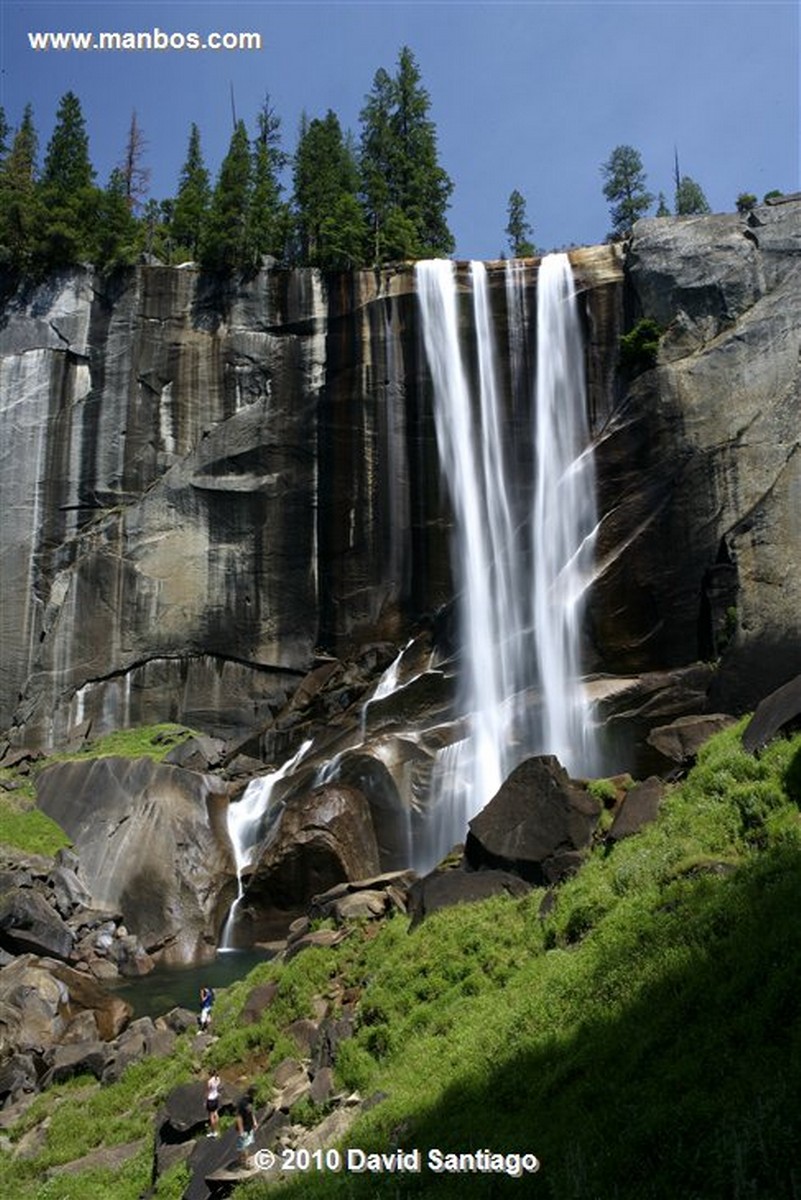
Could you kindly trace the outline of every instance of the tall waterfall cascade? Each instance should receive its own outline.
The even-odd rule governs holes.
[[[475,345],[471,362],[461,328],[455,264],[444,260],[417,263],[422,335],[433,388],[436,426],[442,469],[454,514],[453,573],[460,608],[461,708],[469,716],[468,735],[439,754],[433,774],[428,837],[418,869],[427,869],[464,836],[468,820],[486,804],[512,769],[532,753],[552,753],[574,774],[591,772],[594,764],[591,712],[579,677],[582,603],[591,574],[595,518],[594,477],[586,410],[583,339],[568,255],[556,254],[543,259],[537,281],[536,379],[531,381],[529,406],[519,403],[525,338],[519,326],[525,315],[524,278],[517,263],[507,263],[506,290],[509,368],[503,373],[490,308],[486,266],[470,264]]]
[[[458,611],[458,672],[453,735],[441,740],[431,768],[427,799],[407,811],[409,865],[424,873],[465,837],[468,821],[485,806],[514,768],[530,754],[553,753],[572,775],[594,773],[592,711],[581,682],[581,635],[583,602],[592,574],[596,520],[593,458],[588,427],[581,319],[570,264],[565,253],[543,258],[536,280],[536,328],[531,328],[531,267],[513,260],[505,265],[505,288],[491,296],[486,265],[474,261],[466,271],[447,260],[419,262],[415,268],[421,339],[430,386],[440,466],[452,513],[452,576]],[[389,666],[363,707],[360,728],[350,743],[322,761],[308,741],[278,771],[252,782],[228,812],[229,833],[235,854],[240,889],[223,933],[222,948],[229,947],[251,855],[276,830],[280,809],[273,801],[273,787],[299,767],[314,769],[313,788],[338,779],[343,757],[369,743],[372,756],[382,758],[380,739],[370,742],[367,708],[404,687],[400,665],[411,642]],[[393,431],[402,418],[393,408],[402,402],[393,390],[383,419]],[[393,496],[392,511],[408,516],[406,498]],[[393,550],[393,562],[400,570],[400,552]]]

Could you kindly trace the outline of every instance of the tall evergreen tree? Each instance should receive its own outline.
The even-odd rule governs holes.
[[[281,200],[280,172],[286,163],[286,157],[280,146],[280,119],[271,104],[269,94],[265,98],[257,117],[257,132],[253,147],[253,189],[251,205],[251,238],[257,261],[264,255],[272,255],[281,258],[285,255],[289,218],[287,207]]]
[[[118,167],[112,171],[107,187],[100,195],[97,210],[97,216],[91,248],[91,258],[101,268],[112,268],[134,263],[139,246],[139,225],[131,210],[131,199],[129,184],[124,168]]]
[[[186,159],[180,174],[178,191],[171,214],[170,227],[170,238],[179,259],[188,256],[192,259],[199,258],[209,211],[211,192],[209,174],[204,163],[201,147],[200,133],[197,125],[192,123]]]
[[[47,147],[40,185],[43,217],[37,255],[44,267],[70,265],[91,255],[93,228],[101,193],[94,185],[94,170],[91,164],[85,123],[79,99],[74,93],[68,92],[63,96],[58,109],[53,133]]]
[[[293,173],[295,210],[301,261],[328,269],[357,265],[365,260],[366,225],[356,195],[358,184],[358,169],[351,147],[343,136],[338,116],[330,109],[325,118],[310,121],[303,117]]]
[[[32,258],[39,217],[39,197],[36,179],[38,139],[34,125],[31,105],[27,104],[10,149],[0,165],[0,253],[4,262],[17,271],[25,271],[29,266]]]
[[[375,258],[379,261],[389,257],[383,233],[393,211],[397,209],[416,232],[412,257],[447,255],[453,251],[454,241],[445,217],[454,185],[438,161],[436,129],[428,114],[431,106],[429,94],[422,85],[420,72],[410,49],[404,45],[399,54],[396,75],[392,78],[382,69],[376,73],[372,88],[361,114],[362,129],[361,152],[362,189],[368,219],[373,236]]]
[[[252,190],[252,164],[249,140],[244,122],[240,119],[236,124],[227,153],[222,163],[211,201],[209,215],[201,248],[201,260],[208,269],[226,272],[251,269],[255,262],[250,226]]]
[[[62,97],[56,116],[56,122],[45,156],[42,177],[43,186],[59,197],[77,193],[93,184],[95,174],[89,158],[88,138],[79,98],[72,92],[68,92]]]
[[[608,161],[601,166],[601,174],[605,181],[603,189],[604,196],[610,203],[610,214],[612,218],[614,235],[623,235],[631,229],[635,221],[644,215],[653,202],[653,197],[645,187],[646,177],[639,152],[629,145],[620,145],[613,150]]]
[[[421,252],[426,255],[447,255],[454,250],[454,240],[444,217],[454,185],[438,162],[436,127],[428,116],[431,104],[429,94],[422,86],[420,72],[410,49],[404,46],[400,52],[396,77],[396,108],[392,122],[398,153],[399,208],[413,221],[419,235]]]
[[[525,199],[516,188],[510,195],[507,207],[507,214],[508,218],[506,228],[507,241],[513,257],[517,258],[533,256],[536,252],[530,237],[533,231],[531,224],[527,221]]]
[[[392,116],[394,105],[394,84],[387,71],[380,67],[374,77],[373,86],[360,115],[362,126],[360,164],[362,194],[372,237],[372,254],[374,261],[379,262],[383,257],[384,228],[390,211],[397,203],[395,183],[397,151],[392,124]]]

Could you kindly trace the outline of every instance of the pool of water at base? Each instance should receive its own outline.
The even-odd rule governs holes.
[[[147,975],[123,980],[112,987],[114,992],[133,1006],[135,1018],[161,1016],[178,1005],[199,1012],[199,993],[202,986],[210,986],[216,991],[242,979],[257,965],[271,959],[270,953],[253,951],[227,951],[219,954],[209,962],[184,966],[157,967]]]

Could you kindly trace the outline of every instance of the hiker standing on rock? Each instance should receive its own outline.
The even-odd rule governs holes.
[[[255,1096],[255,1088],[251,1085],[238,1102],[236,1111],[237,1145],[240,1169],[247,1169],[248,1163],[248,1149],[253,1145],[255,1132],[258,1126],[253,1107]]]
[[[210,1128],[207,1136],[216,1139],[219,1135],[219,1104],[221,1084],[220,1076],[214,1070],[207,1080],[206,1101],[206,1108]]]
[[[200,1014],[198,1019],[198,1023],[201,1030],[204,1031],[210,1026],[214,996],[213,990],[209,987],[202,986],[200,990]]]

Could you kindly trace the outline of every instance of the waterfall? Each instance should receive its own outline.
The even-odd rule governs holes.
[[[278,781],[293,771],[312,745],[312,740],[305,740],[294,755],[277,770],[253,780],[248,784],[239,800],[229,806],[228,811],[227,827],[234,854],[237,877],[237,895],[230,909],[221,935],[220,950],[233,950],[233,933],[237,911],[244,896],[244,871],[250,863],[252,852],[257,843],[262,845],[275,827],[278,810],[271,812],[273,790]]]
[[[457,719],[436,731],[440,748],[433,762],[428,794],[413,794],[407,812],[411,866],[426,872],[466,835],[467,823],[492,797],[517,764],[532,754],[553,753],[573,775],[594,771],[591,715],[581,681],[581,629],[583,600],[591,577],[595,522],[593,462],[587,421],[583,339],[571,268],[566,254],[544,258],[537,277],[536,342],[530,317],[531,272],[519,263],[506,263],[505,286],[491,296],[486,266],[476,261],[465,269],[443,259],[416,264],[421,336],[433,392],[433,412],[441,468],[453,515],[452,558],[460,642]],[[257,842],[262,847],[282,811],[272,795],[278,781],[293,772],[312,744],[308,741],[281,769],[250,784],[239,802],[229,807],[229,831],[235,852],[239,889],[223,934],[223,948],[230,948],[236,914],[244,893],[243,874]],[[368,741],[368,705],[400,689],[405,648],[387,669],[363,707],[358,735],[315,771],[313,787],[336,780],[344,754]],[[384,429],[388,460],[402,447],[400,412]],[[407,517],[408,499],[402,489],[389,496],[392,520]],[[393,543],[391,565],[401,573],[403,550]],[[365,752],[381,758],[381,750],[373,743]],[[394,391],[386,396],[388,408],[396,409]]]
[[[571,772],[590,772],[594,769],[591,723],[579,677],[582,601],[591,579],[596,522],[594,466],[587,419],[583,339],[570,264],[566,254],[549,255],[541,262],[537,286],[537,363],[535,421],[536,451],[536,490],[532,524],[534,575],[534,623],[540,685],[542,692],[542,742]]]
[[[594,482],[588,440],[581,332],[568,256],[555,254],[543,260],[538,279],[536,404],[528,417],[517,396],[505,397],[490,305],[486,267],[481,263],[470,264],[475,345],[471,360],[460,334],[455,264],[441,259],[416,264],[423,343],[433,386],[435,422],[441,465],[454,513],[453,568],[459,606],[461,652],[460,705],[469,719],[469,736],[440,753],[433,770],[427,836],[415,867],[425,871],[465,835],[467,821],[488,802],[511,770],[530,753],[555,753],[569,771],[587,770],[590,764],[589,722],[580,679],[579,630],[594,528]],[[518,394],[525,348],[520,332],[524,277],[515,264],[507,264],[506,299],[511,363],[505,376]],[[535,470],[534,499],[520,464]]]

